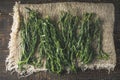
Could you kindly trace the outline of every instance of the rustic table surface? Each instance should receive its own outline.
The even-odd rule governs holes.
[[[43,72],[35,73],[34,74],[30,76],[25,78],[21,78],[20,80],[120,80],[120,1],[118,0],[20,0],[23,4],[30,3],[34,4],[45,3],[62,2],[69,1],[86,2],[103,3],[113,3],[115,7],[115,17],[114,34],[114,40],[115,46],[117,57],[117,64],[114,71],[113,71],[108,74],[109,73],[105,70],[88,70],[84,72],[80,71],[78,73],[70,74],[65,74],[59,75],[47,73]],[[8,54],[9,54],[8,45],[9,40],[10,36],[9,35],[11,31],[12,20],[12,16],[9,15],[9,13],[12,13],[12,9],[14,4],[15,4],[15,1],[20,1],[18,0],[0,0],[0,14],[1,12],[0,19],[0,80],[18,80],[18,77],[16,73],[15,73],[11,75],[10,72],[6,72],[5,67],[5,60]]]

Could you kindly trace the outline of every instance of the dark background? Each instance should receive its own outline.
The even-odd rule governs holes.
[[[19,80],[120,80],[120,0],[0,0],[0,14],[1,12],[0,19],[0,80],[18,80],[18,75],[15,73],[11,75],[10,72],[6,72],[5,67],[5,60],[8,54],[9,54],[8,47],[8,42],[10,37],[9,35],[11,31],[12,20],[12,16],[9,15],[9,13],[12,13],[12,9],[14,4],[15,4],[15,1],[22,1],[20,2],[24,4],[29,3],[35,4],[44,3],[48,3],[65,2],[84,2],[101,3],[113,3],[115,7],[115,17],[114,34],[114,38],[115,48],[117,56],[117,64],[114,71],[113,71],[108,74],[109,73],[105,70],[88,70],[84,72],[80,71],[78,73],[70,74],[64,74],[60,75],[48,73],[43,72],[35,73],[32,75],[26,78],[22,78]]]

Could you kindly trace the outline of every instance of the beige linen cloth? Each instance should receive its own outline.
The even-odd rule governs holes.
[[[39,11],[43,16],[49,15],[52,19],[57,19],[60,14],[61,11],[69,11],[71,14],[76,15],[82,15],[82,14],[87,12],[92,13],[90,12],[96,13],[101,20],[104,21],[101,27],[103,28],[103,43],[102,41],[103,46],[103,50],[107,53],[108,53],[110,57],[109,60],[99,60],[97,59],[92,62],[92,63],[84,65],[80,61],[79,66],[82,70],[91,69],[107,69],[108,71],[113,70],[114,70],[116,63],[116,55],[115,51],[113,35],[114,23],[114,5],[110,3],[90,3],[72,2],[62,2],[60,3],[55,3],[37,4],[22,4],[16,3],[13,9],[14,11],[13,20],[13,24],[11,30],[13,31],[10,34],[10,39],[8,49],[9,47],[9,54],[7,58],[6,59],[6,70],[14,72],[18,72],[18,74],[22,77],[28,76],[34,72],[43,71],[47,71],[47,70],[44,63],[44,66],[41,68],[35,68],[34,66],[30,65],[24,65],[24,66],[26,69],[22,71],[21,72],[18,68],[18,62],[20,59],[21,53],[21,49],[22,49],[20,45],[21,40],[20,39],[19,29],[20,25],[20,15],[24,15],[22,16],[27,17],[27,10],[24,8],[27,7],[31,9]]]

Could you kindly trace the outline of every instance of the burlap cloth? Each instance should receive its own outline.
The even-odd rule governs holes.
[[[90,69],[107,69],[108,71],[113,70],[116,64],[116,55],[115,50],[113,37],[114,21],[114,8],[113,4],[107,3],[89,3],[71,2],[64,2],[60,3],[56,3],[38,4],[18,4],[17,2],[13,9],[14,10],[13,23],[11,30],[12,30],[11,34],[10,35],[11,39],[10,37],[9,45],[8,47],[10,52],[7,58],[6,59],[6,70],[14,72],[18,72],[20,76],[27,76],[33,73],[34,72],[42,71],[46,71],[45,65],[41,68],[34,68],[34,66],[28,65],[24,65],[26,66],[26,70],[24,71],[20,71],[18,68],[18,62],[20,58],[21,54],[21,46],[19,46],[21,41],[20,38],[19,30],[20,24],[20,15],[24,15],[22,16],[27,17],[27,10],[24,8],[27,7],[31,9],[39,11],[43,16],[49,15],[52,19],[56,19],[57,21],[58,15],[60,15],[61,10],[62,11],[69,11],[71,14],[76,15],[80,15],[87,12],[91,13],[92,12],[97,14],[103,22],[102,26],[101,26],[103,29],[103,43],[102,41],[103,46],[103,50],[107,53],[108,53],[110,57],[109,60],[99,60],[97,59],[92,62],[92,63],[85,65],[79,63],[79,67],[83,70]]]

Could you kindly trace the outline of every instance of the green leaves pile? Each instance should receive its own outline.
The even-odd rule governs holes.
[[[44,18],[40,17],[38,13],[37,12],[30,9],[28,9],[29,13],[29,17],[26,22],[22,16],[21,20],[20,31],[22,42],[21,44],[22,48],[21,58],[18,64],[19,68],[22,69],[24,64],[29,64],[34,66],[35,67],[39,68],[43,66],[44,62],[45,59],[46,61],[46,68],[50,71],[54,73],[60,73],[65,70],[68,69],[71,71],[76,71],[76,70],[78,67],[78,62],[83,62],[83,64],[88,64],[94,60],[96,58],[104,59],[108,59],[109,56],[102,50],[102,32],[100,24],[100,21],[97,17],[96,19],[96,15],[92,13],[86,13],[82,15],[82,19],[78,16],[71,15],[70,13],[66,12],[61,12],[61,14],[58,21],[53,21],[48,17]]]

